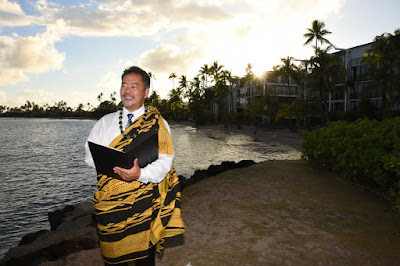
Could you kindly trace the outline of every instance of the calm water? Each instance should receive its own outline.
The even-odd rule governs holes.
[[[68,205],[91,199],[96,187],[96,171],[84,164],[84,143],[95,121],[91,120],[0,118],[0,179],[2,186],[0,197],[0,259],[4,256],[8,249],[17,245],[23,235],[41,230],[50,228],[47,218],[47,213]],[[273,159],[294,159],[289,155],[285,156],[285,151],[260,143],[253,142],[251,138],[243,135],[217,132],[212,136],[202,134],[192,127],[177,125],[171,125],[175,153],[175,168],[179,174],[189,178],[197,169],[205,169],[212,164],[219,164],[223,161],[238,161],[248,159],[258,162]]]

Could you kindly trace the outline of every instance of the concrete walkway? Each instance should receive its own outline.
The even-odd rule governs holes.
[[[157,259],[157,265],[234,265],[275,265],[279,264],[300,265],[400,265],[400,215],[394,211],[386,201],[371,193],[337,179],[334,175],[314,170],[304,161],[271,161],[243,169],[232,170],[202,181],[185,189],[182,198],[182,211],[187,230],[183,238],[168,241],[163,257]]]

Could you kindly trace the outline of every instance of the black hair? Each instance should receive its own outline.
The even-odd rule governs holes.
[[[147,72],[140,68],[136,66],[132,66],[124,70],[123,75],[122,73],[121,79],[123,79],[126,75],[131,74],[138,74],[142,77],[145,88],[149,88],[150,86],[150,78]]]

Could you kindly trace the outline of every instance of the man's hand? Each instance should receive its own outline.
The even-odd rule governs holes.
[[[126,169],[119,167],[115,167],[113,168],[114,172],[115,173],[119,175],[123,180],[128,181],[132,181],[136,180],[140,177],[141,173],[141,170],[138,164],[138,159],[136,159],[135,158],[133,167],[130,169]]]

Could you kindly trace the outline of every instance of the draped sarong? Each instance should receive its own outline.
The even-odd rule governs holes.
[[[184,233],[184,225],[181,215],[181,195],[178,177],[173,167],[164,179],[158,184],[149,183],[145,184],[138,181],[127,182],[98,173],[97,190],[93,199],[101,251],[106,262],[112,264],[146,258],[149,254],[149,250],[153,245],[157,245],[157,251],[161,250],[165,238]],[[109,146],[121,150],[133,148],[136,141],[141,141],[155,132],[158,136],[158,153],[173,155],[172,140],[161,116],[155,108],[148,107],[149,112],[144,114],[144,123],[137,133],[138,137],[134,139],[121,135],[114,139]],[[128,135],[136,131],[142,121],[139,117],[124,133]]]

